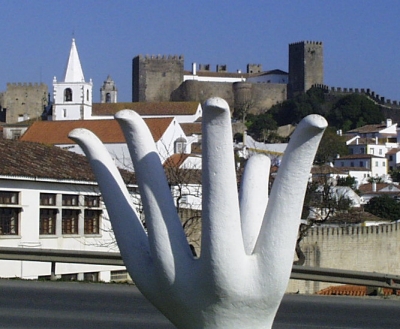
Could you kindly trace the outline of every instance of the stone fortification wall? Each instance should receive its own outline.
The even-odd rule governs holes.
[[[133,83],[132,90],[132,101],[136,102],[147,101],[169,101],[171,93],[178,88],[182,81],[184,70],[184,60],[183,56],[160,56],[162,55],[152,56],[147,55],[145,56],[140,55],[133,58],[132,79]]]
[[[178,89],[173,92],[171,97],[173,101],[197,101],[201,103],[211,97],[221,97],[227,101],[232,111],[235,107],[247,102],[251,102],[251,112],[256,114],[264,111],[273,105],[286,99],[287,88],[287,84],[258,83],[258,84],[243,82],[232,83],[228,82],[208,82],[192,80],[187,80],[182,83]]]
[[[400,264],[398,260],[400,253],[400,223],[394,223],[385,225],[365,227],[318,227],[310,230],[308,236],[304,238],[301,245],[306,257],[306,261],[305,265],[318,267],[384,273],[396,275],[400,273]],[[328,283],[294,280],[290,281],[288,292],[313,293],[334,284]]]
[[[6,109],[6,116],[5,123],[14,123],[20,121],[40,117],[45,106],[47,106],[48,100],[48,88],[46,84],[42,83],[7,83],[7,89],[3,94],[1,101],[1,107]]]
[[[234,99],[232,87],[232,83],[228,82],[211,82],[207,81],[185,80],[171,95],[171,101],[197,101],[202,103],[206,100],[211,97],[220,97],[226,100],[232,109],[234,104]]]
[[[315,84],[311,87],[316,87],[324,90],[328,95],[335,96],[343,96],[351,94],[362,94],[366,96],[380,106],[381,109],[386,118],[391,118],[395,122],[400,123],[400,102],[395,100],[391,100],[381,96],[375,92],[368,88],[350,88],[334,87],[330,87],[326,85],[320,84]]]

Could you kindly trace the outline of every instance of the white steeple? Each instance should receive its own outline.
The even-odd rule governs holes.
[[[57,81],[55,76],[53,80],[53,106],[51,120],[84,120],[92,118],[92,92],[93,84],[91,79],[86,83],[74,39],[73,39],[65,72],[64,81]]]
[[[73,37],[69,56],[65,72],[64,82],[83,82],[85,81],[78,53],[75,42],[75,40]]]

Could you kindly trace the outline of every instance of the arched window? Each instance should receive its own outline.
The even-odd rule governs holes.
[[[89,90],[87,90],[86,95],[87,101],[89,101]]]
[[[106,103],[111,103],[111,94],[110,93],[106,93],[106,101],[105,99]]]
[[[72,101],[72,92],[71,88],[66,88],[64,92],[64,100],[65,102],[69,102]]]
[[[178,138],[175,142],[174,149],[175,153],[176,153],[180,154],[185,153],[186,149],[186,145],[187,143],[186,139],[182,138]]]

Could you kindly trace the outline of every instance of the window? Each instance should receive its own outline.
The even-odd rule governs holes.
[[[8,206],[6,207],[0,207],[0,235],[18,235],[18,228],[19,216],[20,208],[8,207],[11,205],[19,205],[19,193],[11,191],[0,191],[0,204]]]
[[[0,204],[18,204],[18,192],[11,192],[1,191],[0,194]]]
[[[64,91],[64,101],[67,102],[71,102],[72,100],[72,89],[70,88],[66,88]]]
[[[378,161],[375,161],[375,167],[378,167],[379,166]]]
[[[175,153],[180,154],[184,153],[186,149],[186,143],[187,143],[186,139],[182,138],[178,138],[175,142]]]
[[[351,162],[350,166],[353,167],[354,167],[354,162]]]
[[[84,203],[85,207],[100,207],[100,197],[98,196],[85,196],[85,201]]]
[[[62,234],[78,234],[78,226],[79,210],[66,209],[62,209]]]
[[[382,163],[383,168],[384,167],[386,166],[386,162],[384,160]]]
[[[40,196],[40,205],[51,206],[55,206],[56,204],[56,194],[46,193],[41,193]]]
[[[342,160],[341,165],[341,167],[344,167],[344,162]]]
[[[382,155],[382,149],[379,149],[379,155]]]
[[[79,204],[79,195],[62,195],[62,206],[78,206]]]
[[[107,103],[111,103],[111,94],[110,93],[106,93],[106,97],[105,102]]]
[[[391,154],[389,157],[389,161],[393,161],[393,156]]]
[[[86,93],[86,100],[89,101],[89,90],[87,90]]]
[[[360,167],[364,167],[364,165],[363,161],[360,161],[359,165]]]
[[[364,154],[364,147],[361,147],[360,150],[360,154]]]
[[[99,221],[100,223],[101,210],[96,210],[86,209],[84,213],[84,234],[99,234]]]
[[[56,221],[57,209],[40,209],[40,218],[39,233],[42,235],[54,235],[56,232]]]
[[[0,235],[17,235],[18,233],[18,220],[19,210],[21,209],[15,208],[0,208]]]
[[[370,154],[374,154],[374,148],[370,148]]]

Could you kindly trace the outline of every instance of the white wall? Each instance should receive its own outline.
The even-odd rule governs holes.
[[[98,194],[97,187],[93,185],[49,182],[43,182],[21,179],[0,179],[0,191],[13,191],[19,193],[19,204],[15,207],[20,207],[21,211],[19,215],[19,231],[17,235],[0,235],[0,247],[22,247],[65,250],[94,251],[119,251],[110,232],[111,227],[105,207],[98,208],[103,210],[103,215],[100,221],[100,227],[99,234],[84,234],[83,229],[84,204],[80,204],[81,212],[79,219],[79,233],[72,235],[63,235],[61,229],[61,204],[56,205],[58,209],[56,231],[55,235],[39,235],[40,203],[40,193],[56,193],[60,199],[62,194],[72,194],[89,195]],[[12,277],[33,278],[50,275],[50,263],[10,261],[1,260],[0,277]],[[100,279],[107,281],[110,277],[110,270],[123,270],[125,267],[114,266],[71,264],[57,264],[56,271],[58,275],[71,273],[100,272]]]

